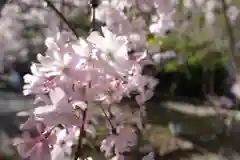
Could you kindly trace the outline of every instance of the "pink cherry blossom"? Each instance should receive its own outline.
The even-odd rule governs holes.
[[[35,137],[31,137],[30,132],[28,131],[23,132],[22,138],[15,141],[15,145],[17,146],[18,151],[21,156],[25,158],[29,158],[31,160],[40,160],[44,159],[49,160],[51,159],[50,153],[51,149],[51,145],[53,145],[54,141],[55,140],[54,135],[51,134],[51,130],[46,130],[45,124],[39,121],[33,121],[36,123],[32,123],[32,125],[35,124],[36,130],[36,135],[32,135]],[[30,127],[29,125],[29,123],[25,125],[25,128]]]
[[[48,49],[45,54],[37,54],[38,63],[33,63],[31,68],[32,74],[25,75],[24,95],[32,94],[36,95],[36,103],[40,101],[44,102],[33,109],[33,115],[24,126],[30,128],[35,128],[33,122],[39,121],[47,127],[39,131],[38,136],[31,138],[26,138],[19,145],[23,157],[30,156],[35,158],[39,158],[37,154],[44,151],[47,158],[58,159],[70,159],[71,146],[77,145],[79,133],[85,132],[93,138],[96,137],[99,113],[95,113],[101,108],[100,112],[108,126],[111,126],[111,134],[103,140],[100,148],[107,158],[116,160],[125,159],[123,155],[125,153],[134,151],[138,145],[138,134],[135,129],[127,125],[123,124],[124,117],[116,104],[120,102],[125,97],[130,97],[132,92],[136,92],[139,94],[135,98],[140,107],[140,112],[143,113],[145,103],[153,96],[153,89],[158,83],[154,78],[142,74],[144,65],[153,63],[154,62],[148,54],[146,43],[146,31],[142,31],[146,24],[143,18],[137,18],[129,21],[130,27],[128,32],[115,33],[107,27],[101,27],[103,35],[94,30],[86,39],[83,38],[73,39],[69,33],[59,33],[55,36],[49,37],[44,41]],[[128,54],[129,48],[133,49],[135,47],[140,50],[134,53],[132,57]],[[54,132],[48,128],[55,128],[60,125],[64,129]],[[51,135],[56,135],[57,139],[54,141],[50,140]],[[134,6],[135,0],[132,5]]]

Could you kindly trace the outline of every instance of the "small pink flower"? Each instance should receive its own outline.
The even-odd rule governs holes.
[[[138,136],[133,128],[129,126],[123,125],[124,126],[119,126],[118,129],[118,135],[116,141],[115,152],[119,153],[123,153],[130,152],[134,149],[136,148],[138,141]]]
[[[45,129],[45,125],[42,123],[38,121],[35,121],[36,128],[29,131],[24,131],[21,139],[19,139],[15,140],[15,144],[13,144],[17,146],[18,153],[24,158],[28,158],[31,160],[49,160],[51,159],[50,154],[51,146],[55,140],[55,139],[53,135],[51,135],[51,131],[46,131]],[[30,122],[27,124],[25,124],[24,128],[30,127],[30,126],[34,124],[35,123],[30,124]],[[35,135],[30,135],[31,131],[36,131]]]

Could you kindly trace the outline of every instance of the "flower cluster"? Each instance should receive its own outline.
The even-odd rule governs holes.
[[[142,74],[143,65],[140,63],[148,58],[146,52],[131,57],[128,55],[129,43],[128,37],[115,35],[105,27],[102,27],[102,34],[94,30],[86,39],[80,38],[76,40],[71,38],[71,34],[66,32],[58,33],[56,37],[50,37],[46,39],[45,43],[48,48],[45,55],[39,54],[37,56],[38,63],[32,63],[31,70],[33,74],[27,74],[24,78],[25,82],[24,91],[25,96],[31,94],[36,95],[36,99],[35,103],[39,104],[28,121],[23,125],[23,129],[27,128],[31,130],[35,128],[37,132],[34,136],[28,135],[23,137],[23,141],[16,143],[20,154],[24,157],[30,157],[30,159],[39,160],[71,159],[72,154],[69,148],[78,144],[77,137],[80,132],[85,132],[94,137],[96,136],[96,127],[98,126],[97,115],[98,108],[102,109],[106,121],[111,127],[111,133],[102,143],[101,149],[109,159],[121,160],[125,152],[133,151],[137,144],[137,133],[130,127],[122,124],[118,126],[110,121],[117,117],[117,114],[111,111],[114,104],[120,102],[123,97],[130,97],[132,92],[138,92],[135,98],[140,107],[143,108],[145,102],[153,96],[153,90],[157,83],[157,81],[151,77]],[[61,129],[57,129],[59,125],[61,125]]]
[[[173,16],[175,12],[175,7],[178,1],[172,0],[114,0],[110,1],[106,0],[102,0],[99,6],[96,10],[96,18],[100,21],[104,22],[109,29],[115,33],[119,35],[127,35],[129,40],[132,44],[131,49],[138,50],[146,47],[147,41],[147,35],[150,33],[162,36],[171,28],[174,26],[174,20]]]

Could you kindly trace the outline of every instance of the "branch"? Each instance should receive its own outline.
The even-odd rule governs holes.
[[[82,117],[82,123],[80,129],[80,135],[79,133],[77,148],[74,156],[74,160],[78,160],[78,158],[83,157],[82,146],[82,140],[85,136],[85,123],[87,114],[87,110],[86,108],[83,112]]]
[[[146,113],[146,109],[145,105],[141,105],[139,106],[140,108],[139,113],[139,117],[140,123],[139,121],[138,128],[140,129],[144,129],[146,125],[145,123]]]
[[[76,37],[77,39],[79,36],[76,30],[75,30],[64,16],[54,5],[50,0],[44,0],[47,4],[49,8],[50,8],[57,14],[59,18],[63,20],[68,27],[73,33]]]
[[[95,19],[96,15],[96,12],[95,7],[92,7],[92,23],[91,30],[94,31],[96,30],[96,17]]]
[[[101,105],[99,105],[100,108],[103,113],[105,118],[109,123],[110,126],[112,130],[113,135],[114,134],[116,134],[116,129],[112,123],[110,119]],[[110,105],[109,107],[111,107]],[[111,114],[110,112],[109,114]]]
[[[96,29],[96,8],[97,8],[99,4],[99,0],[90,0],[90,4],[92,11],[92,22],[91,31],[95,31]]]

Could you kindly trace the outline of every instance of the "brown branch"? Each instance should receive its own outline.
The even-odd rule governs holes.
[[[97,30],[96,29],[96,8],[97,8],[99,4],[99,0],[90,0],[90,4],[92,15],[92,22],[90,32]]]
[[[110,126],[112,130],[113,135],[114,134],[116,134],[116,129],[112,123],[110,119],[101,105],[99,105],[99,107],[103,113],[105,118],[109,123]],[[110,105],[109,107],[111,107]],[[110,112],[109,114],[111,114]]]
[[[86,133],[85,130],[85,125],[87,113],[87,109],[83,111],[82,118],[82,123],[80,129],[79,137],[78,138],[78,142],[76,150],[74,157],[74,160],[78,160],[78,158],[83,157],[82,146],[83,145],[82,142],[83,138],[84,138]]]
[[[47,4],[49,8],[51,8],[58,16],[61,20],[63,20],[68,27],[73,33],[76,37],[77,39],[79,36],[77,32],[71,25],[65,17],[54,5],[50,0],[44,0]]]

